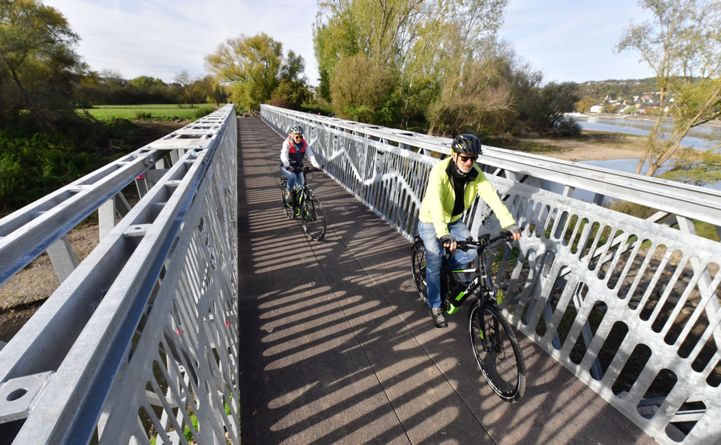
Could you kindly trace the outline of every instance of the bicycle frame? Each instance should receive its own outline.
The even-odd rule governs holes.
[[[458,311],[468,296],[476,294],[481,303],[491,299],[496,300],[496,289],[490,276],[487,272],[488,265],[486,251],[488,247],[505,238],[503,235],[486,241],[488,242],[484,247],[477,243],[469,242],[459,242],[457,247],[464,250],[471,248],[477,249],[478,255],[476,267],[471,269],[458,269],[450,271],[443,271],[441,277],[441,285],[448,289],[450,286],[451,274],[458,273],[474,273],[473,277],[464,288],[449,297],[445,302],[447,304],[446,313],[453,315]],[[444,263],[446,259],[446,255],[444,255]]]
[[[316,170],[306,168],[302,170],[304,180],[303,186],[297,187],[291,192],[290,203],[286,194],[287,184],[287,179],[284,175],[281,179],[281,186],[283,189],[282,197],[284,205],[284,209],[288,218],[298,219],[306,236],[313,240],[320,241],[325,235],[327,228],[325,213],[321,204],[314,194],[308,183],[310,182],[306,178],[308,172],[314,173]]]
[[[312,192],[310,190],[306,184],[304,182],[304,185],[299,189],[295,191],[296,195],[296,205],[301,208],[304,201],[310,197]]]
[[[302,171],[303,177],[303,187],[298,187],[291,191],[291,195],[295,200],[297,207],[300,207],[305,200],[312,196],[312,190],[309,188],[307,179],[306,178],[306,173],[309,171],[305,169]],[[281,177],[281,184],[286,185],[288,179],[285,177]]]

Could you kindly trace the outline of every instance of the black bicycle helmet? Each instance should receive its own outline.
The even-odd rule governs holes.
[[[471,134],[461,134],[455,137],[451,145],[453,152],[461,154],[477,156],[482,154],[482,145],[479,139],[475,135]]]
[[[290,129],[289,133],[292,134],[299,134],[303,135],[303,128],[299,125],[294,125],[290,127]]]

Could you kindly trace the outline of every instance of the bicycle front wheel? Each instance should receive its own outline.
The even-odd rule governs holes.
[[[324,237],[327,229],[327,223],[325,211],[319,201],[313,196],[311,196],[303,202],[301,214],[301,223],[304,231],[309,238],[319,241]]]
[[[412,273],[416,288],[422,300],[427,300],[426,271],[426,264],[425,247],[423,242],[420,238],[416,238],[412,248],[412,252],[411,256],[412,260]]]
[[[520,399],[525,391],[526,371],[521,349],[512,328],[501,314],[498,306],[493,303],[478,303],[472,305],[469,311],[468,323],[471,346],[478,365],[484,377],[495,393],[505,401],[514,402]]]
[[[287,218],[291,219],[293,215],[292,205],[287,199],[287,180],[284,178],[282,178],[280,187],[281,191],[281,197],[284,210]]]

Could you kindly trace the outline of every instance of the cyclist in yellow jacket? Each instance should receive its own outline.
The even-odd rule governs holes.
[[[461,219],[462,214],[471,206],[477,196],[484,200],[494,212],[504,230],[511,232],[514,240],[520,239],[521,232],[513,217],[499,197],[494,187],[487,179],[475,161],[482,152],[480,140],[472,134],[461,134],[452,141],[452,156],[440,162],[431,170],[428,183],[420,210],[418,231],[426,249],[426,274],[427,302],[436,328],[448,326],[441,307],[440,278],[443,248],[447,249],[454,254],[446,266],[450,270],[462,267],[476,259],[477,254],[475,250],[464,251],[456,250],[456,240],[466,240],[471,234]]]

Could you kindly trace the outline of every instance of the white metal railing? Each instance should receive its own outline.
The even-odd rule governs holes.
[[[517,328],[660,443],[715,444],[721,442],[721,271],[721,244],[695,235],[695,220],[718,230],[721,225],[721,193],[714,190],[484,146],[484,155],[478,160],[525,231],[520,243],[500,250],[497,281],[505,295],[504,309]],[[304,126],[310,142],[331,176],[409,240],[415,235],[416,221],[429,170],[449,149],[451,139],[431,136],[287,110],[271,106],[261,106],[262,119],[281,133],[295,123]],[[466,220],[475,234],[498,231],[498,223],[483,203],[476,203]],[[608,199],[651,207],[655,212],[645,220],[599,205]]]
[[[0,352],[0,435],[3,443],[185,443],[239,443],[237,271],[237,125],[232,105],[228,105],[0,220],[0,282],[6,280],[44,250],[54,245],[61,285]],[[67,245],[61,243],[66,233],[95,210],[99,213],[101,237],[99,245],[78,265]],[[141,199],[132,207],[123,195],[123,189],[135,182]]]

